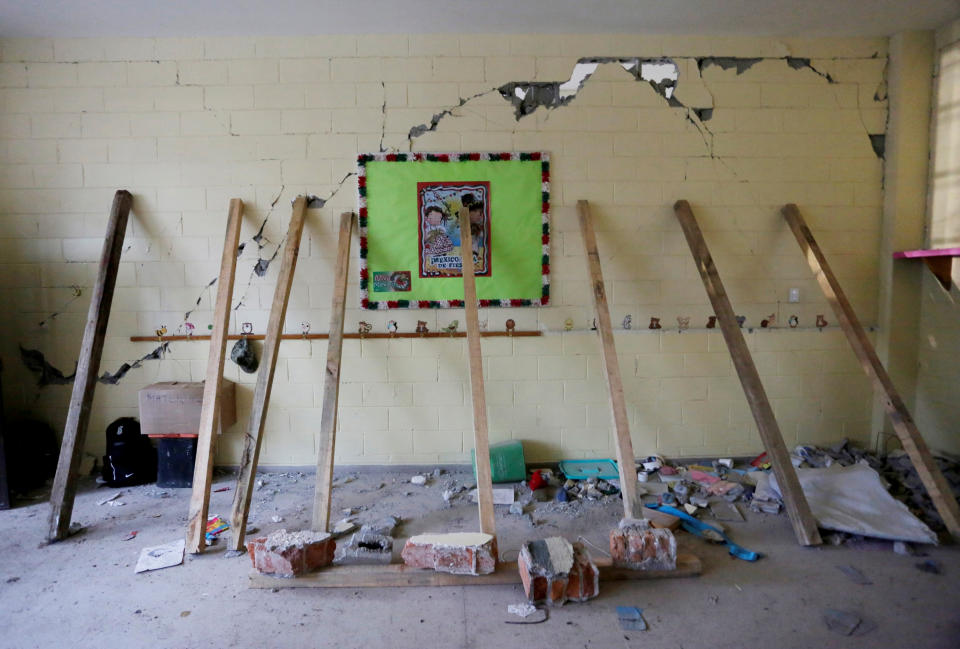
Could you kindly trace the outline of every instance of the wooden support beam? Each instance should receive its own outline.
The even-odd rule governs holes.
[[[480,531],[495,536],[495,519],[488,433],[488,417],[485,396],[476,286],[469,213],[468,209],[461,209],[459,215],[461,241],[462,275],[464,287],[464,300],[470,380],[474,426],[474,440]]]
[[[886,412],[901,443],[911,460],[949,532],[956,540],[960,541],[960,507],[941,471],[916,426],[912,417],[882,364],[837,279],[799,210],[795,204],[787,204],[781,210],[823,292],[863,369],[872,382],[876,392],[885,394],[884,403]]]
[[[804,495],[776,420],[758,373],[711,255],[687,200],[678,200],[674,206],[675,214],[682,228],[713,308],[770,461],[798,542],[806,546],[822,544],[815,520]]]
[[[244,441],[244,448],[239,467],[231,515],[231,532],[230,549],[243,551],[245,532],[264,429],[280,344],[305,221],[306,199],[302,194],[294,202],[285,242],[282,260],[273,298],[258,375]]]
[[[2,387],[0,387],[0,510],[11,508],[11,501],[9,488],[8,471],[8,466],[6,458],[4,439],[5,427],[5,420],[2,397]],[[2,377],[2,359],[0,359],[0,377]]]
[[[586,250],[587,267],[597,320],[597,328],[603,351],[602,358],[610,395],[610,401],[616,435],[618,465],[625,518],[641,518],[645,515],[637,500],[635,486],[637,482],[635,459],[630,433],[623,386],[615,345],[609,311],[589,202],[581,199],[577,204],[580,227]]]
[[[220,410],[220,395],[225,359],[227,339],[243,209],[243,202],[239,199],[231,199],[217,286],[217,292],[202,405],[186,538],[186,550],[191,553],[201,553],[206,545],[205,538],[213,465],[214,436],[218,433]]]
[[[51,493],[51,512],[47,539],[52,542],[68,537],[78,477],[77,473],[83,450],[112,301],[125,232],[133,197],[127,190],[120,190],[115,193],[103,246],[96,283],[93,288],[86,326],[83,335],[61,447],[56,474]]]
[[[321,412],[320,428],[312,528],[317,531],[327,531],[329,526],[339,391],[345,307],[349,267],[349,255],[354,219],[353,212],[344,212],[340,218],[338,244],[334,278],[334,287],[332,300],[323,397]]]
[[[457,575],[410,567],[403,564],[375,565],[352,565],[332,566],[292,579],[280,578],[253,572],[249,576],[249,588],[359,588],[511,585],[521,583],[516,561],[497,563],[496,572],[486,575]],[[601,583],[617,580],[644,580],[700,576],[702,572],[702,562],[695,555],[678,553],[676,570],[631,570],[612,566],[609,558],[593,559],[599,570]]]

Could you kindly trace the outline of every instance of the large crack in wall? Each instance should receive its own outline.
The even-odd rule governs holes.
[[[512,105],[517,122],[540,110],[558,110],[570,104],[600,65],[618,64],[637,81],[647,83],[669,107],[685,111],[685,118],[699,131],[710,158],[719,159],[714,153],[713,134],[706,123],[714,117],[716,105],[688,105],[675,96],[680,80],[678,60],[695,60],[701,83],[709,90],[701,73],[711,66],[735,70],[739,76],[764,60],[782,60],[788,68],[797,71],[808,70],[821,77],[829,84],[838,83],[832,75],[815,67],[810,58],[788,56],[773,57],[583,57],[576,62],[568,79],[555,82],[513,81],[459,99],[458,103],[433,115],[428,122],[411,126],[407,133],[407,142],[412,151],[414,139],[436,130],[447,117],[458,117],[457,110],[477,99],[495,92]],[[249,243],[255,244],[257,253],[244,292],[232,309],[237,312],[243,305],[256,278],[265,276],[284,243],[284,238],[265,256],[263,251],[272,243],[264,234],[265,228],[284,191],[282,186],[261,223],[256,234],[238,246],[237,255],[242,257]],[[48,362],[41,351],[21,347],[21,360],[28,369],[38,375],[38,387],[73,383],[75,373],[68,376]],[[138,368],[147,360],[160,360],[169,349],[169,343],[164,343],[143,357],[124,363],[114,373],[104,373],[98,380],[105,384],[117,385],[130,370]],[[338,193],[345,182],[356,173],[349,170],[326,198],[310,196],[308,202],[310,208],[321,208]],[[178,332],[183,331],[195,309],[200,305],[204,296],[218,281],[215,276],[202,290],[195,302],[184,314],[184,322],[177,327]],[[875,155],[883,160],[885,133],[871,133],[864,127]],[[386,89],[384,84],[380,148],[384,152],[387,112]],[[873,97],[877,103],[886,100],[886,69]],[[41,327],[58,316],[56,311],[41,322]],[[733,175],[738,176],[731,166],[720,159]]]

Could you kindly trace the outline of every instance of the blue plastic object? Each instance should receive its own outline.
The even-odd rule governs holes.
[[[646,507],[657,510],[681,519],[683,529],[695,535],[709,540],[713,536],[720,537],[728,547],[729,553],[735,557],[747,561],[755,561],[760,558],[761,554],[747,549],[736,544],[720,529],[703,522],[678,509],[664,505],[646,505]],[[704,533],[709,531],[709,536]]]
[[[604,459],[600,460],[564,460],[559,463],[560,469],[568,479],[577,480],[584,480],[592,477],[606,480],[619,479],[619,473],[617,465],[615,461],[611,459]]]

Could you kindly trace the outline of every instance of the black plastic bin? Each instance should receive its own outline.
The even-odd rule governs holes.
[[[180,488],[191,488],[197,449],[197,437],[157,437],[158,468],[157,481],[157,487]]]

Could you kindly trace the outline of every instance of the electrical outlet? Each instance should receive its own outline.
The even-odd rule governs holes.
[[[788,294],[788,303],[800,303],[800,292],[799,288],[790,288]]]

